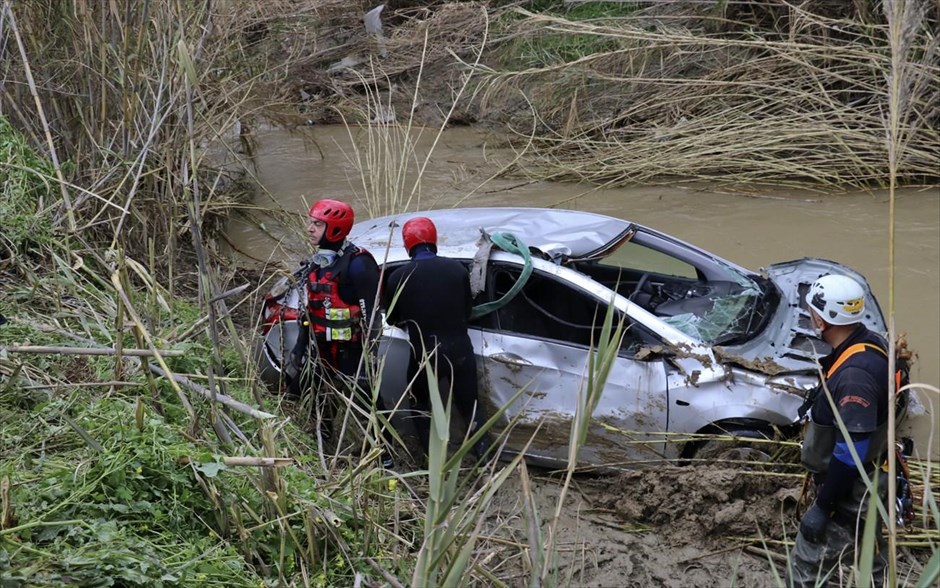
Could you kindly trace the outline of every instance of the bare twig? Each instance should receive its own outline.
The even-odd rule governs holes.
[[[294,458],[268,457],[238,456],[224,456],[220,458],[221,462],[228,466],[248,466],[274,468],[286,467],[295,464]],[[198,462],[189,456],[183,456],[178,459],[180,464],[187,465],[191,463]]]
[[[165,377],[171,377],[172,381],[176,384],[182,385],[210,400],[213,400],[237,411],[259,419],[268,419],[275,418],[275,415],[254,408],[221,393],[214,393],[205,387],[195,383],[183,376],[178,374],[172,373],[154,364],[149,364],[150,371],[158,375]]]
[[[158,353],[166,357],[177,357],[185,355],[185,351],[173,350],[131,349],[120,350],[113,348],[94,348],[47,346],[0,346],[0,350],[12,353],[77,355],[108,356],[119,354],[136,357],[152,357]]]

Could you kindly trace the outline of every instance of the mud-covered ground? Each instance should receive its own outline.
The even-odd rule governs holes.
[[[782,586],[788,547],[798,528],[797,507],[804,479],[798,474],[772,474],[716,465],[669,467],[589,477],[576,476],[563,504],[556,529],[559,585],[610,587],[710,588],[731,586],[758,587]],[[563,484],[563,477],[530,470],[531,483],[525,486],[517,476],[501,489],[488,520],[487,532],[508,544],[531,544],[526,506],[527,486],[537,511],[542,545],[546,543]],[[898,586],[910,586],[921,576],[929,553],[901,547],[898,556]],[[531,569],[531,564],[518,558],[504,563],[499,577],[513,586],[522,584],[512,572]],[[506,551],[518,554],[518,547],[510,547]]]
[[[657,586],[681,588],[727,586],[776,586],[775,573],[782,578],[784,548],[778,541],[795,533],[795,513],[802,480],[798,477],[750,473],[719,466],[671,467],[590,477],[576,477],[562,507],[556,529],[558,575],[564,585],[636,587]],[[525,493],[520,478],[516,478],[502,489],[489,519],[495,535],[528,544]],[[561,492],[563,478],[532,472],[531,496],[537,508],[544,545]],[[507,562],[506,574],[511,583],[512,566],[529,566],[528,562]],[[762,552],[760,538],[767,540],[769,555]],[[771,560],[779,567],[775,572]]]

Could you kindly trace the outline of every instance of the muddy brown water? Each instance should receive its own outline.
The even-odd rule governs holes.
[[[777,262],[804,257],[819,257],[847,264],[866,276],[887,316],[889,300],[888,191],[833,194],[808,192],[784,187],[757,191],[736,190],[703,183],[640,186],[614,189],[599,189],[577,184],[504,179],[486,182],[513,154],[495,147],[496,139],[468,128],[448,129],[438,141],[410,209],[431,209],[458,206],[521,206],[570,208],[617,216],[661,230],[753,270]],[[297,213],[298,220],[309,203],[324,196],[352,201],[360,218],[367,216],[359,160],[367,157],[368,130],[354,131],[355,142],[344,127],[313,126],[293,133],[272,129],[256,131],[255,161],[260,189],[255,205]],[[898,333],[907,333],[908,344],[918,355],[911,381],[940,385],[940,188],[903,188],[897,191],[894,306]],[[248,264],[285,257],[299,259],[307,247],[302,233],[291,233],[269,217],[260,228],[258,221],[233,220],[227,236]],[[929,412],[914,425],[918,451],[938,459],[940,440],[929,438],[940,402],[936,393],[919,393]],[[413,172],[423,160],[437,131],[425,129],[415,141],[418,161],[407,166]]]

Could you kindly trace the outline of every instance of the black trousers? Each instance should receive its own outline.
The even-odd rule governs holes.
[[[483,407],[478,400],[478,389],[476,361],[471,345],[461,345],[447,346],[445,342],[434,341],[439,344],[433,347],[429,357],[428,364],[435,373],[439,391],[445,403],[449,392],[453,404],[472,433],[485,423]],[[431,409],[429,383],[429,373],[422,364],[424,357],[413,352],[409,364],[409,381],[413,382],[411,390],[415,414],[413,422],[423,450],[427,451],[430,439]]]

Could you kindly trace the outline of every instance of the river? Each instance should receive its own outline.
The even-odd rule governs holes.
[[[783,188],[760,190],[734,190],[703,183],[651,185],[606,190],[577,184],[506,179],[486,181],[514,155],[509,150],[492,147],[499,139],[465,127],[444,131],[433,150],[412,203],[411,210],[466,206],[520,206],[572,208],[620,217],[661,230],[746,267],[756,269],[777,262],[806,257],[819,257],[847,264],[866,276],[887,317],[889,300],[889,208],[887,191],[830,194]],[[301,223],[308,203],[327,196],[352,202],[360,219],[368,216],[360,167],[376,168],[376,164],[360,165],[359,161],[383,161],[392,169],[399,161],[374,158],[383,151],[368,148],[368,144],[415,145],[415,158],[406,165],[409,190],[437,132],[427,128],[412,142],[398,133],[357,130],[355,142],[344,127],[312,126],[291,133],[274,129],[256,130],[254,158],[260,190],[255,203],[260,209],[281,209]],[[940,188],[903,188],[896,192],[895,271],[894,301],[897,332],[906,333],[909,345],[918,355],[911,380],[937,386],[940,381]],[[247,264],[278,258],[301,258],[306,246],[304,233],[286,230],[282,221],[234,219],[226,235]],[[920,450],[927,448],[927,434],[937,417],[929,416],[916,428]],[[940,440],[931,440],[930,453],[937,456]],[[937,395],[920,393],[940,409]]]

